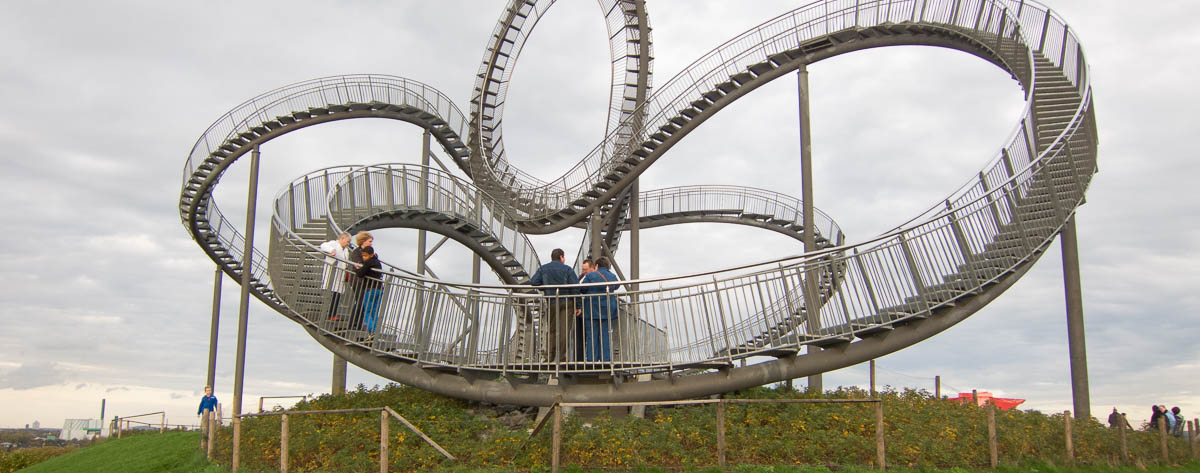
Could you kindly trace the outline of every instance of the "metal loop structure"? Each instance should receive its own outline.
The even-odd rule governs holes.
[[[208,255],[235,280],[249,270],[253,296],[298,324],[332,353],[386,378],[455,397],[518,404],[671,400],[730,391],[846,367],[911,346],[958,323],[1001,295],[1036,262],[1081,204],[1095,171],[1098,140],[1087,64],[1076,35],[1051,9],[1031,0],[824,0],[782,14],[722,44],[655,89],[650,88],[651,48],[647,13],[642,0],[600,0],[611,40],[613,74],[607,135],[559,178],[541,181],[514,167],[507,159],[500,129],[507,88],[518,54],[551,1],[511,0],[488,43],[467,115],[443,94],[423,83],[384,75],[341,75],[294,84],[255,97],[216,120],[194,145],[185,164],[179,206],[183,224]],[[927,210],[882,235],[848,244],[834,220],[816,214],[816,252],[699,274],[621,282],[605,356],[579,358],[570,339],[566,354],[548,341],[578,330],[571,321],[552,323],[557,309],[584,307],[602,296],[545,295],[526,284],[541,263],[526,236],[574,227],[606,232],[606,243],[614,252],[618,235],[631,225],[630,192],[637,177],[683,138],[728,105],[762,85],[816,61],[865,49],[899,45],[929,45],[959,50],[987,60],[1013,76],[1026,93],[1022,119],[980,171]],[[470,180],[457,178],[442,170],[410,164],[333,167],[301,175],[276,195],[268,252],[254,251],[249,269],[242,266],[243,229],[223,216],[211,194],[222,173],[238,158],[277,136],[328,121],[365,117],[399,119],[425,129]],[[340,299],[332,298],[322,279],[345,270],[316,247],[338,232],[393,227],[437,232],[477,253],[504,283],[495,285],[456,283],[387,266],[382,282],[351,278]],[[697,222],[747,224],[801,239],[802,202],[771,191],[735,186],[687,186],[638,192],[636,215],[641,228]],[[366,291],[379,291],[370,341],[360,327],[326,318],[326,313],[348,313]],[[593,215],[603,215],[606,229],[592,228]]]

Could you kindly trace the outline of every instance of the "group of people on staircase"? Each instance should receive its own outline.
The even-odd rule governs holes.
[[[619,279],[611,270],[611,262],[604,256],[594,260],[587,258],[581,264],[582,273],[577,275],[571,267],[565,264],[565,254],[562,249],[554,249],[551,253],[551,261],[541,266],[535,273],[530,282],[533,286],[543,286],[542,291],[545,297],[541,315],[541,329],[545,343],[547,362],[585,361],[611,361],[613,352],[612,341],[612,322],[617,319],[619,311],[618,299],[614,294],[619,288]]]
[[[349,287],[354,297],[348,322],[349,329],[364,330],[367,335],[361,340],[368,342],[373,341],[377,323],[377,315],[382,297],[383,282],[382,265],[373,246],[373,237],[369,232],[359,231],[353,238],[355,247],[350,248],[351,234],[343,232],[337,239],[328,241],[320,245],[319,250],[325,254],[325,264],[321,285],[322,290],[329,293],[329,305],[327,316],[328,321],[339,322],[343,320],[339,313],[343,295]]]

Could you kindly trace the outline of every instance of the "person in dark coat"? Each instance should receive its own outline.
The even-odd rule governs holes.
[[[610,271],[610,262],[605,256],[595,260],[596,270],[584,276],[581,284],[611,283],[580,287],[583,295],[583,317],[585,324],[585,361],[611,361],[612,350],[611,343],[611,321],[617,318],[619,309],[617,299],[613,293],[620,287],[617,276]]]
[[[355,272],[362,285],[362,311],[364,324],[368,333],[366,341],[372,341],[376,328],[376,317],[382,293],[382,264],[372,246],[365,246],[361,248],[362,264]]]
[[[354,235],[355,247],[349,252],[349,259],[352,264],[348,278],[347,285],[353,292],[350,324],[348,328],[352,330],[363,330],[362,306],[363,296],[363,283],[357,275],[357,269],[361,268],[363,261],[362,252],[364,247],[369,246],[373,246],[373,235],[366,231],[360,231]]]
[[[546,298],[543,306],[542,329],[546,343],[546,362],[566,362],[568,334],[568,320],[574,313],[573,296],[579,293],[577,289],[565,287],[553,287],[541,289]],[[551,285],[556,286],[577,284],[577,280],[573,269],[565,264],[565,252],[561,249],[554,249],[551,254],[551,261],[541,266],[535,273],[530,282],[535,286]]]
[[[1159,420],[1162,419],[1165,421],[1164,415],[1164,411],[1157,405],[1152,405],[1152,415],[1150,419],[1149,428],[1151,432],[1157,431],[1159,428]]]

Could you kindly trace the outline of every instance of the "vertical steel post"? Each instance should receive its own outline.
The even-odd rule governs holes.
[[[419,197],[419,203],[422,208],[428,208],[428,202],[429,170],[430,160],[429,156],[430,150],[430,132],[426,129],[422,138],[422,153],[421,160],[422,168],[420,176]],[[427,232],[421,229],[418,233],[417,264],[417,273],[422,276],[426,275],[426,258]]]
[[[414,315],[414,335],[419,346],[417,356],[424,356],[426,341],[431,334],[427,332],[426,321],[427,303],[425,295],[425,287],[424,283],[418,283],[420,289],[417,289],[417,297]],[[428,208],[428,196],[430,153],[430,134],[427,129],[423,134],[422,140],[421,163],[422,167],[418,179],[418,205],[422,208]],[[416,269],[418,275],[425,276],[427,271],[426,258],[427,232],[419,229],[418,236]]]
[[[222,279],[222,268],[218,265],[215,270],[214,285],[213,304],[210,331],[210,338],[207,373],[206,380],[206,386],[212,387],[215,393],[215,375],[217,352],[219,329],[219,320]]]
[[[602,240],[600,230],[602,221],[600,217],[600,209],[598,206],[591,215],[588,230],[588,237],[590,238],[588,255],[594,260],[602,255]]]
[[[873,398],[876,394],[876,363],[874,359],[869,361],[870,394]]]
[[[239,308],[239,313],[232,416],[233,427],[232,470],[238,471],[240,456],[240,435],[246,342],[250,290],[252,270],[254,231],[260,156],[260,148],[256,145],[252,150],[246,213],[246,223],[243,254]]]
[[[1075,218],[1073,214],[1068,220],[1060,235],[1067,313],[1068,342],[1074,412],[1078,416],[1091,417],[1089,388],[1081,287],[1078,248],[1076,236]]]
[[[797,70],[799,121],[801,148],[803,227],[803,243],[806,254],[816,250],[814,231],[815,222],[813,199],[812,157],[810,103],[808,73],[806,64],[801,64]],[[815,313],[819,301],[809,298],[818,294],[814,270],[807,270],[805,277],[805,311],[808,325],[807,330],[812,333],[819,329],[819,319]],[[823,393],[822,374],[808,376],[808,390]],[[820,350],[822,349],[809,346],[809,350]]]
[[[634,6],[637,17],[639,30],[638,38],[639,70],[635,95],[635,107],[639,110],[633,118],[633,124],[632,137],[645,136],[643,118],[645,113],[642,108],[645,103],[649,87],[650,53],[650,38],[648,22],[648,17],[644,0],[635,0]],[[634,181],[631,187],[630,214],[630,278],[636,280],[640,278],[640,188],[639,179]],[[637,296],[638,284],[629,287],[635,294],[633,300],[633,307],[637,307]],[[634,149],[636,138],[629,143],[628,149]]]

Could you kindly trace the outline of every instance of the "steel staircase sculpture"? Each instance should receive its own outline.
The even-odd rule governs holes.
[[[614,53],[613,97],[605,140],[559,178],[542,182],[509,164],[500,129],[507,83],[522,45],[550,2],[515,0],[505,10],[486,51],[468,116],[434,88],[411,80],[374,74],[334,77],[298,83],[256,97],[218,119],[197,141],[185,165],[179,205],[183,224],[209,256],[231,277],[242,275],[242,232],[219,212],[211,191],[228,166],[251,149],[285,133],[334,120],[369,117],[403,120],[426,129],[470,180],[456,179],[446,171],[409,165],[345,167],[316,171],[294,181],[276,197],[268,257],[255,249],[250,269],[252,294],[275,310],[299,323],[324,347],[363,368],[404,383],[462,398],[547,406],[557,397],[571,401],[665,400],[705,395],[813,374],[854,364],[913,345],[963,320],[999,296],[1034,264],[1080,205],[1096,167],[1098,141],[1087,64],[1074,32],[1046,6],[1026,0],[831,0],[814,3],[776,17],[712,50],[651,93],[649,82],[649,28],[641,1],[602,1]],[[960,50],[983,58],[1011,74],[1026,92],[1025,115],[995,157],[944,201],[880,236],[848,245],[827,216],[818,227],[824,249],[807,254],[701,274],[643,280],[622,294],[621,316],[614,325],[614,360],[548,362],[538,350],[541,297],[523,284],[539,262],[525,235],[589,226],[590,215],[601,212],[610,245],[629,224],[627,193],[635,179],[674,145],[731,102],[801,66],[857,50],[894,45],[930,45]],[[318,284],[327,263],[315,247],[338,229],[415,228],[441,233],[481,255],[506,285],[457,284],[388,267],[379,328],[372,343],[358,342],[361,332],[324,319],[327,301]],[[799,201],[770,192],[729,186],[695,186],[638,193],[642,227],[705,221],[751,225],[799,237]],[[611,377],[602,384],[542,384],[549,376]]]

